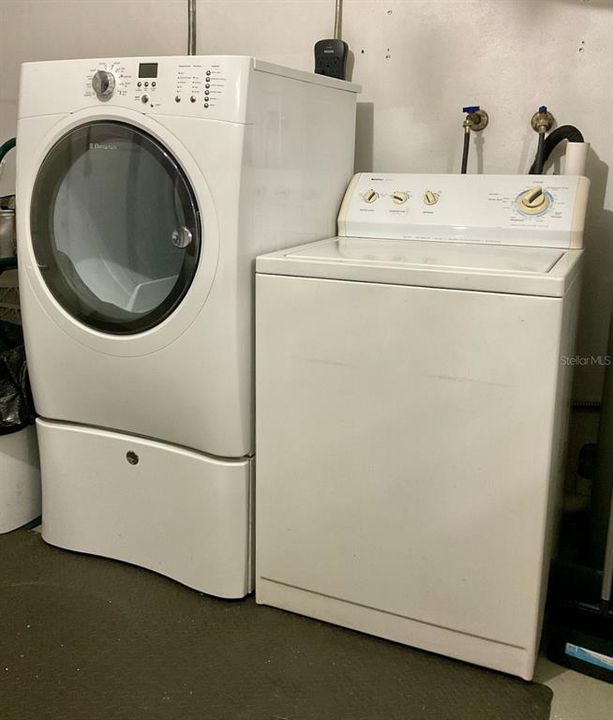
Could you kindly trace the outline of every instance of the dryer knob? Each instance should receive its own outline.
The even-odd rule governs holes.
[[[110,98],[113,94],[116,82],[115,77],[112,73],[105,70],[98,70],[94,75],[92,79],[92,87],[98,98],[102,100]]]

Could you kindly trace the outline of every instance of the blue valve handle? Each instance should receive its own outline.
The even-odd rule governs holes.
[[[480,110],[480,106],[467,106],[462,109],[463,112],[469,114],[477,112]]]

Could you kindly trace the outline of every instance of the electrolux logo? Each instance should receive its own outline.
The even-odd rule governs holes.
[[[117,150],[118,148],[117,144],[107,143],[97,143],[91,142],[93,143],[89,143],[89,150]]]

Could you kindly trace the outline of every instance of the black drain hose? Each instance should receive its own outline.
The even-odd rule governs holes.
[[[541,174],[544,166],[554,149],[558,144],[564,140],[571,142],[584,142],[584,138],[581,132],[575,126],[569,125],[564,125],[554,130],[542,141],[542,134],[539,135],[539,145],[535,159],[529,171],[529,174]]]

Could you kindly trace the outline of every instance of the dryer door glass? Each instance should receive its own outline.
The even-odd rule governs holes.
[[[42,164],[34,186],[31,209],[31,233],[34,251],[40,271],[50,291],[63,308],[77,320],[94,329],[113,334],[139,333],[152,328],[167,318],[180,303],[191,283],[198,264],[201,244],[200,217],[194,193],[184,172],[167,148],[139,128],[118,122],[102,121],[79,126],[60,139],[51,149]]]

